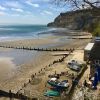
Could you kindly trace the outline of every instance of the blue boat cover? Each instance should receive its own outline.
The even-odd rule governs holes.
[[[98,66],[97,68],[98,78],[99,83],[100,81],[100,66]]]

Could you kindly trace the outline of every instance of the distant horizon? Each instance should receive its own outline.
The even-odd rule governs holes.
[[[47,24],[36,24],[32,23],[34,24],[28,23],[0,23],[0,25],[33,25],[40,26],[38,25],[42,26],[40,25],[47,26]]]

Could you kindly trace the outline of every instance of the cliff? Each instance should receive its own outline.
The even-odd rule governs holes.
[[[83,9],[85,10],[80,10],[72,11],[64,13],[60,13],[60,15],[59,16],[55,18],[54,22],[49,23],[47,26],[52,27],[62,27],[67,28],[65,27],[72,29],[88,29],[92,24],[97,22],[100,21],[100,9],[97,10],[93,9]]]

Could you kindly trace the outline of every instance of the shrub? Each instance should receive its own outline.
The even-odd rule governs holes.
[[[95,24],[95,26],[92,33],[94,36],[100,36],[100,22],[98,22],[96,26]]]

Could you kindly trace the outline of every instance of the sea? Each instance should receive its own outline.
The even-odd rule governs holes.
[[[0,41],[7,41],[14,40],[23,39],[34,38],[38,38],[44,36],[44,34],[42,33],[49,32],[56,29],[57,28],[52,28],[48,27],[45,25],[0,25]]]

